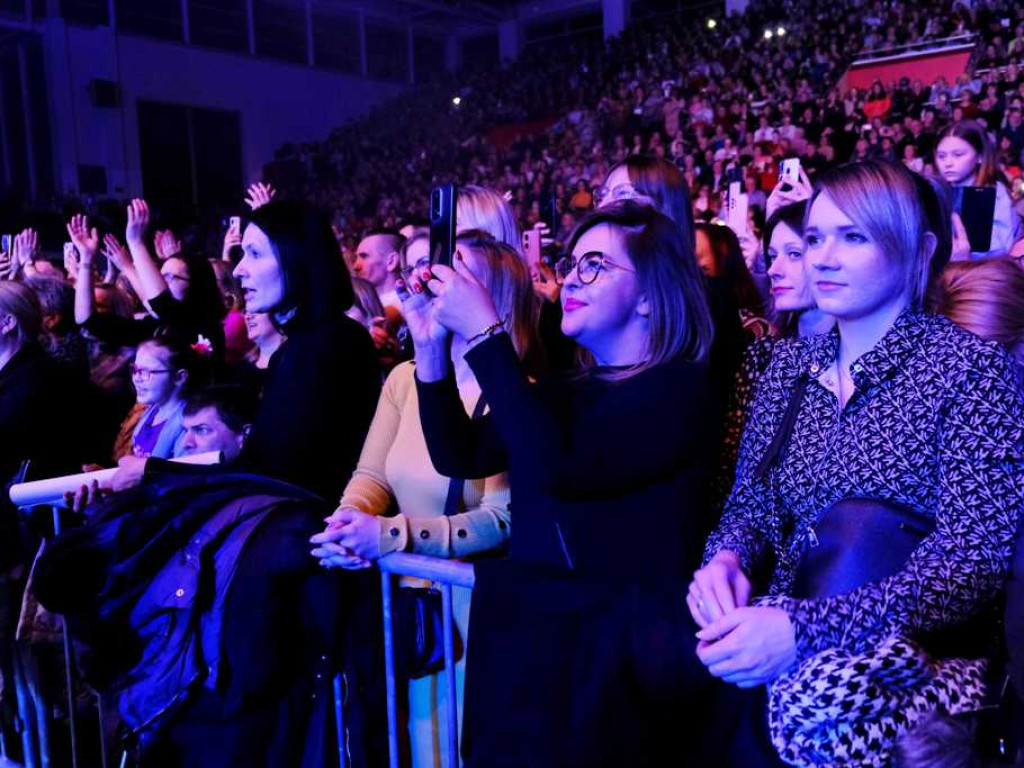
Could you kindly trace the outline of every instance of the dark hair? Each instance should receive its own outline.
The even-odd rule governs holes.
[[[167,260],[176,259],[181,261],[187,266],[189,279],[187,292],[182,302],[185,313],[196,320],[199,327],[213,327],[222,322],[226,314],[226,307],[217,282],[217,278],[213,268],[207,258],[190,249],[185,249],[171,256]]]
[[[652,199],[657,210],[671,219],[680,230],[684,241],[688,244],[691,250],[695,247],[694,218],[690,190],[685,178],[677,166],[665,159],[638,154],[629,156],[610,170],[608,175],[618,168],[624,166],[635,189],[642,194]]]
[[[74,289],[63,278],[34,275],[25,279],[25,283],[36,293],[39,300],[44,318],[48,316],[60,315],[60,321],[52,330],[57,334],[64,334],[75,329],[74,314],[74,304],[75,298]]]
[[[273,308],[271,317],[295,313],[287,322],[317,323],[334,321],[353,304],[353,292],[350,276],[327,217],[297,203],[275,200],[253,211],[250,225],[258,228],[267,236],[282,273],[283,298],[280,306]]]
[[[384,227],[377,227],[369,230],[363,234],[362,239],[375,236],[382,236],[390,239],[390,247],[395,251],[400,250],[406,238],[396,229]]]
[[[215,408],[221,421],[233,432],[237,434],[253,423],[258,409],[259,400],[256,394],[249,388],[235,384],[219,384],[209,386],[197,391],[186,399],[183,415],[192,416],[209,407]]]
[[[763,233],[763,249],[766,259],[766,263],[770,268],[770,263],[767,256],[774,231],[780,224],[789,227],[793,232],[802,237],[807,205],[807,201],[801,201],[779,207],[766,221]],[[800,311],[777,311],[772,307],[770,320],[779,337],[788,338],[797,336]]]
[[[784,224],[802,237],[804,220],[806,212],[806,201],[800,201],[779,207],[765,222],[762,235],[762,242],[764,253],[767,254],[772,236],[775,229],[779,224]]]
[[[716,272],[729,286],[740,309],[745,309],[758,317],[763,317],[765,313],[764,302],[746,265],[738,238],[728,226],[700,222],[694,226],[697,231],[702,231],[707,235],[716,267]]]
[[[633,264],[640,289],[647,297],[651,307],[650,321],[651,331],[644,361],[613,378],[624,379],[681,355],[695,361],[704,361],[709,352],[713,335],[712,321],[707,301],[704,281],[696,261],[692,239],[685,239],[678,224],[651,206],[624,199],[598,209],[585,217],[571,235],[565,251],[571,254],[578,240],[589,230],[601,225],[608,225],[621,236],[626,254]]]
[[[182,397],[186,398],[194,391],[205,383],[210,367],[205,358],[194,350],[187,339],[171,326],[164,326],[158,327],[152,338],[141,343],[138,347],[149,346],[157,346],[167,354],[167,367],[176,373],[181,370],[187,371],[188,376],[182,391]]]

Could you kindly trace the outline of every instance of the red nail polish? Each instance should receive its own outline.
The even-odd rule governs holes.
[[[412,287],[414,293],[419,293],[422,291],[422,287],[419,283],[415,283]]]
[[[429,281],[433,277],[430,271],[428,270],[424,270],[422,274],[423,279]]]

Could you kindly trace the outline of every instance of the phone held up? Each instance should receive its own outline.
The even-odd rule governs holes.
[[[430,230],[429,234],[431,263],[451,266],[455,248],[456,232],[457,185],[453,182],[434,188],[431,193],[429,214]]]

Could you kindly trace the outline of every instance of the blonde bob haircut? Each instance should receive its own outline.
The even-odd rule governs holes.
[[[913,172],[901,164],[892,164],[872,160],[844,165],[822,173],[815,182],[815,190],[808,203],[804,223],[805,231],[815,202],[820,195],[826,194],[834,204],[876,243],[889,263],[905,272],[907,292],[911,308],[917,312],[923,308],[927,290],[931,260],[936,250],[938,238],[931,229],[922,190]]]
[[[495,239],[512,247],[514,251],[522,255],[521,231],[509,202],[499,193],[492,189],[475,185],[466,185],[458,188],[456,211],[457,227],[458,232],[477,230],[490,234]]]

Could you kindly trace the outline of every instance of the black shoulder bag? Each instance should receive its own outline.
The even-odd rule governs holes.
[[[934,521],[925,519],[908,507],[892,501],[848,496],[825,509],[808,531],[790,595],[798,599],[826,598],[849,592],[867,584],[880,581],[896,573],[904,567],[914,551],[935,528]],[[960,624],[920,634],[919,639],[933,658],[954,657],[978,658],[992,654],[994,633],[993,612],[986,610]],[[803,374],[796,383],[780,426],[755,472],[756,477],[766,479],[772,467],[782,462],[810,381]]]

